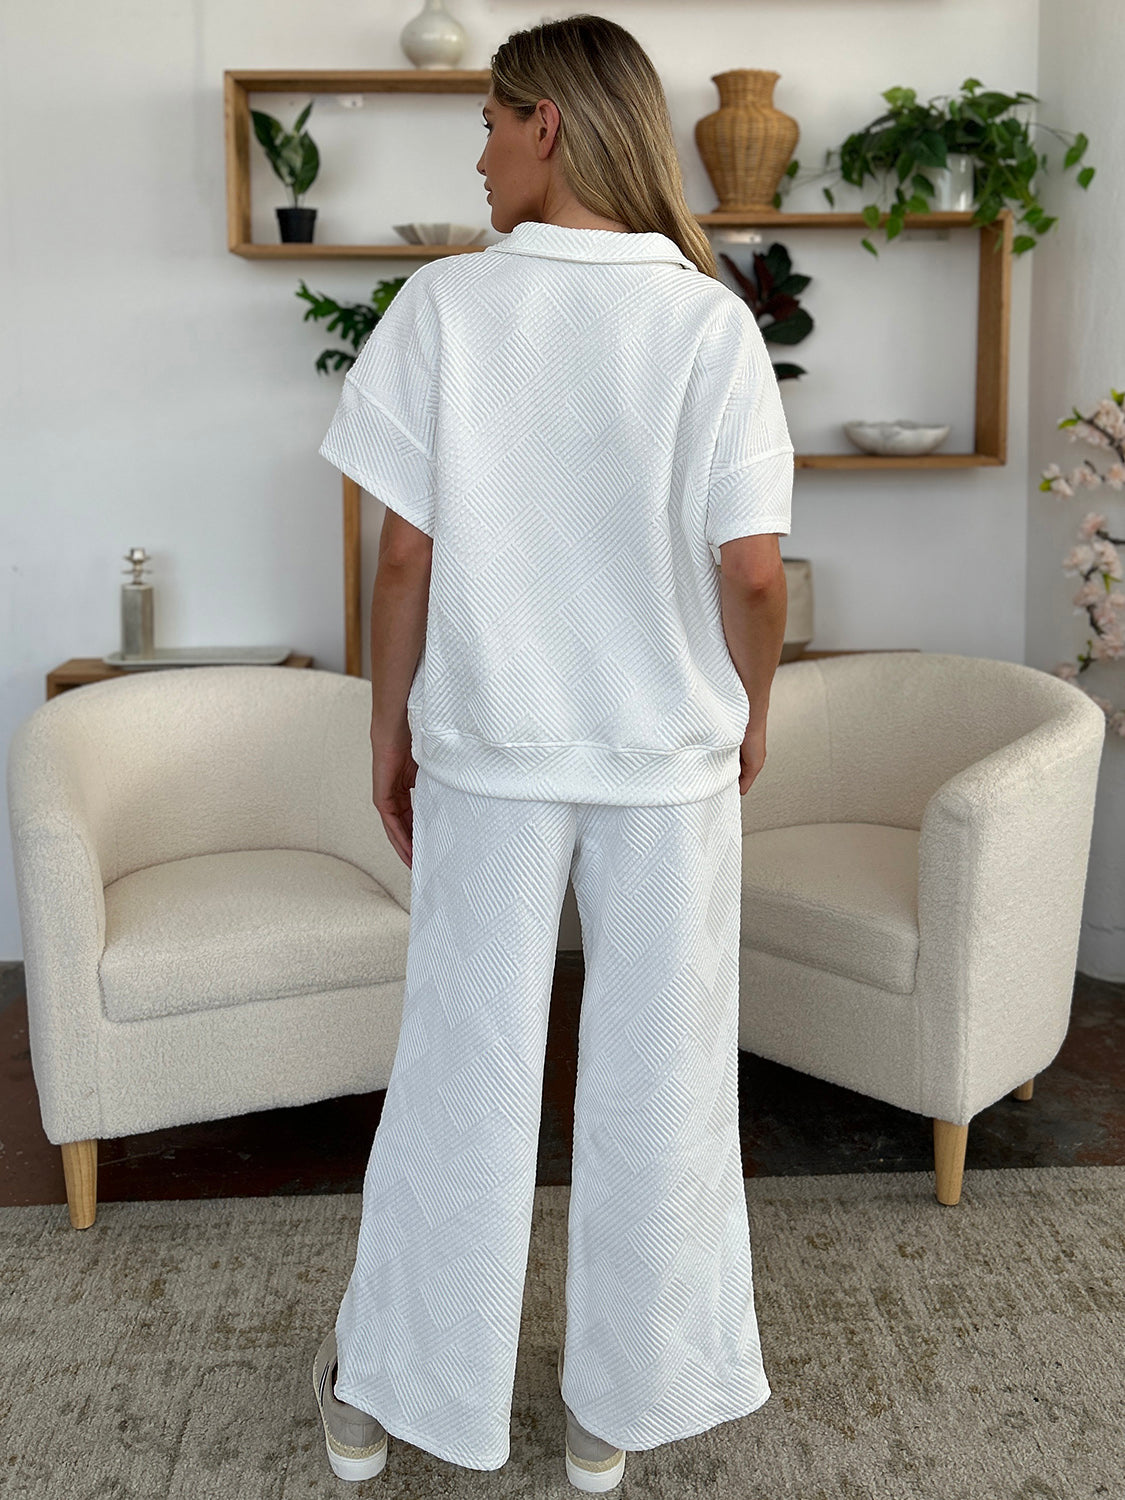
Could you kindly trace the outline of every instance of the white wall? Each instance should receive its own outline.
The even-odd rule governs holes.
[[[122,553],[139,544],[154,554],[158,645],[291,643],[328,669],[343,670],[340,476],[315,452],[337,401],[341,376],[319,377],[312,362],[331,337],[303,318],[297,283],[360,301],[381,278],[410,273],[418,262],[256,263],[227,252],[221,90],[224,67],[407,67],[396,37],[421,1],[327,0],[316,6],[285,1],[6,0],[0,22],[0,190],[3,212],[3,610],[0,647],[0,737],[43,701],[45,672],[66,658],[116,649]],[[1024,661],[1029,463],[1027,425],[1032,264],[1015,262],[1008,465],[946,473],[799,471],[786,556],[813,559],[817,648],[913,646]],[[882,88],[909,83],[923,96],[956,91],[970,74],[997,88],[1037,90],[1039,0],[952,0],[664,5],[633,2],[596,7],[637,34],[665,79],[691,207],[708,212],[716,201],[694,145],[693,124],[719,102],[710,74],[738,65],[779,71],[775,102],[799,120],[802,171],[820,170],[826,148],[883,109]],[[952,448],[971,447],[975,235],[887,245],[875,261],[849,231],[783,231],[797,268],[815,277],[805,296],[818,328],[790,353],[810,374],[781,386],[797,449],[847,448],[833,425],[851,416],[949,417]],[[320,178],[304,201],[319,208],[318,239],[390,239],[389,224],[413,217],[487,218],[475,166],[484,141],[476,99],[374,99],[356,115],[321,97],[308,124],[326,157]],[[1059,190],[1070,262],[1080,219],[1105,261],[1117,252],[1108,143],[1111,73],[1106,61],[1100,116],[1092,111],[1083,60],[1094,53],[1058,0],[1044,0],[1053,57],[1050,119],[1087,123],[1104,173],[1086,206],[1076,190]],[[570,10],[488,0],[450,0],[472,39],[460,65],[481,68],[509,31]],[[1075,328],[1049,394],[1036,385],[1036,423],[1125,373],[1091,363]],[[5,824],[0,859],[0,957],[21,954]],[[272,236],[271,208],[287,199],[254,146],[255,236]],[[1095,339],[1100,311],[1084,277],[1074,276],[1075,321]],[[305,97],[253,99],[290,124]],[[818,182],[793,192],[786,207],[826,209]],[[1035,611],[1035,652],[1045,660],[1059,654]],[[837,207],[859,207],[868,195],[841,187]],[[368,588],[378,504],[367,515]],[[1058,307],[1058,276],[1042,288]],[[1083,13],[1113,11],[1085,0]]]
[[[1035,253],[1029,387],[1027,662],[1046,670],[1075,657],[1092,633],[1085,611],[1078,612],[1072,601],[1081,579],[1062,572],[1061,560],[1075,543],[1077,526],[1090,510],[1106,515],[1111,536],[1125,537],[1125,493],[1104,485],[1066,498],[1037,491],[1043,469],[1056,462],[1065,474],[1089,457],[1103,474],[1116,455],[1059,432],[1057,422],[1077,408],[1088,415],[1112,389],[1125,389],[1125,260],[1121,239],[1125,218],[1125,137],[1121,101],[1122,62],[1125,57],[1125,9],[1111,0],[1041,0],[1039,116],[1061,130],[1090,137],[1085,160],[1097,168],[1086,192],[1073,183],[1074,167],[1041,195],[1047,207],[1061,216]],[[1125,977],[1125,742],[1110,730],[1102,758],[1078,964],[1080,971],[1116,982]],[[1098,662],[1080,676],[1083,685],[1119,706],[1125,706],[1125,662]],[[1063,143],[1043,137],[1053,160],[1061,160]]]

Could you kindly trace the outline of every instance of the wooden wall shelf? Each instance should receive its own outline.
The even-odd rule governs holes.
[[[225,127],[227,174],[228,249],[247,258],[297,260],[366,258],[424,260],[482,250],[485,245],[341,245],[306,243],[255,244],[251,239],[250,190],[250,93],[451,93],[487,96],[491,80],[490,70],[412,70],[227,70],[224,74]],[[958,469],[1005,464],[1013,213],[1006,207],[991,224],[979,226],[977,345],[973,450],[902,457],[858,453],[796,454],[794,467],[808,469]],[[862,229],[868,227],[860,212],[789,212],[768,210],[749,214],[714,212],[695,215],[702,227],[716,229],[741,227]],[[973,212],[937,212],[905,216],[904,229],[973,228]]]
[[[412,245],[406,242],[383,245],[284,243],[256,244],[251,240],[250,185],[250,93],[454,93],[487,96],[491,81],[490,70],[226,70],[224,77],[228,250],[249,259],[323,260],[344,259],[425,260],[482,250],[487,246]],[[938,452],[912,458],[856,453],[795,454],[797,469],[865,470],[890,469],[952,470],[1006,464],[1013,215],[1006,207],[991,224],[973,225],[973,212],[936,212],[904,216],[904,229],[976,229],[979,235],[974,440],[972,452]],[[359,560],[359,485],[342,475],[344,508],[346,671],[359,675],[361,631]],[[745,214],[714,212],[695,215],[704,228],[799,228],[867,229],[860,212],[791,212],[769,210]]]
[[[365,93],[447,93],[480,95],[482,103],[490,88],[491,70],[433,69],[414,68],[398,70],[225,70],[224,75],[224,100],[228,241],[229,251],[251,258],[330,258],[390,257],[422,259],[484,247],[416,246],[405,243],[368,246],[346,245],[341,246],[292,243],[261,245],[252,243],[250,203],[250,143],[253,135],[249,101],[250,93],[360,94]]]

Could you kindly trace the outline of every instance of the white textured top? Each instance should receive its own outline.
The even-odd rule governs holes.
[[[407,704],[415,761],[448,785],[498,796],[626,804],[663,804],[701,799],[735,780],[750,707],[722,632],[718,566],[720,544],[739,535],[790,531],[793,449],[767,348],[751,309],[733,290],[699,271],[668,236],[523,222],[486,249],[425,262],[407,280],[358,352],[319,453],[434,540],[426,638]]]

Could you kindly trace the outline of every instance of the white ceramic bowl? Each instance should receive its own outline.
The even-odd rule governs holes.
[[[850,421],[843,424],[845,433],[855,446],[867,453],[901,456],[916,456],[934,451],[946,438],[951,430],[950,425],[924,424],[905,419],[890,421]]]
[[[485,228],[447,222],[434,222],[430,223],[412,223],[393,226],[394,230],[406,241],[413,244],[472,244],[487,232]]]

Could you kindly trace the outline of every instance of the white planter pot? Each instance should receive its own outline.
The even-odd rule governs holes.
[[[925,174],[933,183],[935,191],[931,207],[936,210],[964,212],[972,210],[974,199],[974,160],[971,155],[962,153],[948,153],[946,169],[932,170]]]

